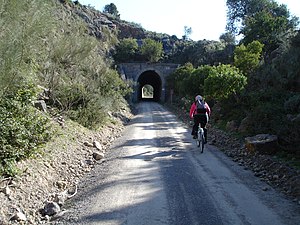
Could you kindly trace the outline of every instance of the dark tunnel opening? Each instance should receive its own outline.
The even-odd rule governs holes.
[[[161,100],[162,90],[162,81],[159,75],[154,71],[145,71],[139,76],[138,81],[138,101],[154,101],[158,102]],[[148,97],[143,96],[143,89],[147,84],[153,88],[153,95],[151,95],[152,97],[146,96]]]

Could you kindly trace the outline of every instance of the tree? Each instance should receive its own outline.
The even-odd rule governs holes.
[[[189,71],[189,74],[184,77],[181,83],[181,93],[186,96],[190,96],[192,98],[198,94],[203,94],[204,92],[204,82],[207,77],[208,77],[209,73],[209,71],[214,67],[212,67],[208,65],[204,65],[192,70],[193,71]]]
[[[115,4],[113,3],[111,3],[106,5],[105,4],[103,12],[106,13],[108,13],[118,18],[120,18],[120,15]]]
[[[237,98],[238,93],[240,93],[244,88],[247,83],[247,78],[243,75],[239,69],[235,67],[230,65],[225,65],[224,64],[217,66],[213,66],[213,69],[211,69],[209,74],[207,78],[205,79],[204,83],[205,95],[215,99],[220,100],[229,98],[229,96],[233,95]]]
[[[116,47],[116,52],[114,56],[114,59],[118,62],[124,62],[133,61],[134,57],[138,50],[138,45],[136,39],[130,38],[124,38],[126,39],[122,39],[118,45]]]
[[[257,13],[264,9],[270,9],[275,6],[271,5],[278,4],[270,0],[227,0],[226,3],[228,9],[227,12],[227,30],[235,34],[240,34],[240,31],[243,27],[243,23],[246,17],[251,17]]]
[[[221,35],[220,35],[219,39],[227,45],[235,45],[236,40],[234,34],[230,32],[226,32],[228,33],[225,33]]]
[[[193,72],[195,70],[192,64],[191,63],[187,63],[175,70],[168,78],[168,83],[170,87],[174,89],[175,92],[181,96],[183,96],[186,91],[185,90],[183,83],[185,79],[189,79],[188,78]]]
[[[264,44],[265,48],[264,50],[268,56],[271,52],[279,47],[281,41],[281,37],[285,35],[290,29],[294,29],[293,25],[289,22],[286,16],[287,11],[281,15],[277,16],[278,13],[275,15],[269,12],[269,10],[263,10],[250,17],[246,18],[244,21],[245,27],[241,30],[244,35],[243,43],[249,43],[255,40],[257,40]],[[282,10],[280,11],[284,11],[283,7]]]
[[[189,40],[190,38],[190,36],[192,32],[192,28],[187,26],[184,26],[184,31],[183,40]]]
[[[261,57],[263,46],[259,41],[254,41],[246,45],[242,44],[239,46],[237,46],[234,52],[234,65],[241,70],[244,74],[248,74],[250,73],[259,66],[259,63],[261,59]]]
[[[156,62],[162,57],[163,51],[163,47],[161,42],[158,42],[152,39],[148,38],[147,38],[143,40],[143,43],[140,50],[143,57],[144,55],[145,59],[149,61],[150,62]]]
[[[298,22],[298,17],[291,17],[286,5],[279,5],[275,2],[271,0],[227,0],[228,11],[227,18],[228,16],[227,30],[233,33],[238,34],[242,34],[244,37],[242,42],[246,44],[250,43],[255,40],[257,40],[264,44],[265,51],[267,56],[274,50],[279,47],[281,37],[290,30],[295,30],[297,26]]]

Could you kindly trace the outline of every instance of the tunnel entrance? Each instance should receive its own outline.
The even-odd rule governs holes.
[[[146,99],[145,98],[149,99],[153,99],[154,94],[152,93],[154,93],[154,89],[151,85],[147,84],[146,85],[142,87],[142,99]]]
[[[142,73],[139,77],[137,81],[138,83],[138,101],[155,101],[157,102],[161,100],[162,88],[162,81],[160,77],[155,71],[150,71],[150,70]]]

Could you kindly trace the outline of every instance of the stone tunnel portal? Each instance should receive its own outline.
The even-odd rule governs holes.
[[[162,81],[160,77],[156,72],[152,70],[150,70],[143,72],[139,77],[137,83],[138,81],[138,94],[137,92],[138,97],[138,101],[143,101],[148,100],[155,101],[157,102],[161,100],[162,90]],[[147,98],[143,98],[142,93],[143,88],[145,85],[149,85],[153,87],[153,98],[151,99]]]

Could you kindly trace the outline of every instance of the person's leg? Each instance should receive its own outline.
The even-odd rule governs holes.
[[[194,122],[192,134],[194,137],[195,139],[197,136],[198,128],[200,121],[199,116],[195,115],[194,118]]]
[[[204,132],[205,143],[207,143],[207,130],[206,126],[207,122],[207,118],[205,117],[203,117],[201,121],[201,127],[203,128]]]
[[[205,142],[203,143],[207,143],[207,128],[204,127],[203,130],[204,130],[204,134]]]

